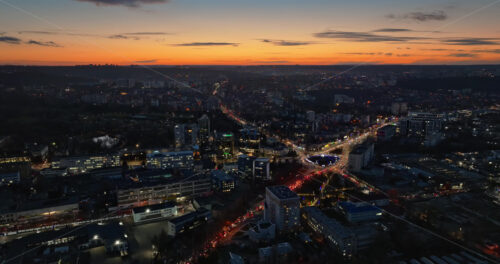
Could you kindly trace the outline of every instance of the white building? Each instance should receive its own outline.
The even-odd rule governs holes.
[[[178,213],[176,204],[172,202],[163,203],[152,205],[133,208],[133,217],[134,223],[140,223],[159,220],[177,216]]]
[[[299,219],[300,211],[300,201],[298,195],[285,186],[267,186],[266,191],[264,218],[265,220],[275,224],[278,231],[287,231],[295,228],[300,225]]]
[[[367,166],[374,156],[374,145],[372,144],[364,144],[357,147],[352,151],[350,152],[349,157],[348,164],[349,170],[354,171],[359,171],[363,168]]]

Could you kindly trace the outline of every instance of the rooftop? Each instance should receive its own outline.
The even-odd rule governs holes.
[[[159,210],[175,207],[177,205],[173,202],[167,202],[163,203],[145,206],[133,208],[133,213],[136,214],[143,213],[149,210],[153,212]]]
[[[298,198],[297,194],[289,189],[288,187],[281,185],[277,185],[279,186],[269,186],[265,188],[267,189],[277,197],[280,199],[285,199]]]

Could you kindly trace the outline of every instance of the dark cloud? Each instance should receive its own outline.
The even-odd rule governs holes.
[[[489,53],[500,54],[500,49],[482,49],[480,50],[473,50],[473,52],[484,53]]]
[[[447,19],[448,15],[442,10],[435,10],[437,11],[429,12],[414,12],[403,14],[397,15],[399,14],[390,14],[386,15],[387,18],[394,19],[398,19],[413,20],[418,22],[435,21],[442,21]]]
[[[139,61],[135,61],[135,63],[154,63],[158,61],[156,59],[152,59],[150,60],[145,60]]]
[[[289,61],[283,60],[272,60],[268,61],[255,61],[254,63],[270,64],[278,64],[289,63]]]
[[[453,57],[466,58],[473,58],[478,56],[477,54],[471,53],[454,53],[447,55]]]
[[[315,44],[313,42],[299,41],[295,41],[279,40],[261,39],[261,42],[268,43],[278,46],[299,46]]]
[[[344,53],[342,54],[353,55],[381,55],[382,53],[365,52],[350,52],[348,53]]]
[[[0,36],[0,43],[4,43],[15,44],[19,44],[21,43],[21,39],[15,37],[5,36]]]
[[[413,32],[413,30],[404,28],[380,28],[382,29],[373,30],[373,32]]]
[[[451,45],[462,45],[466,46],[485,45],[498,45],[500,44],[497,40],[499,39],[487,38],[458,38],[456,39],[451,39],[443,40],[444,43]]]
[[[59,32],[49,31],[34,31],[29,30],[25,31],[18,31],[19,34],[33,34],[50,35],[55,35],[59,34]]]
[[[221,42],[190,42],[192,43],[188,43],[172,44],[175,46],[233,46],[235,47],[239,45],[239,43]]]
[[[169,35],[172,33],[162,32],[132,32],[130,33],[123,33],[122,35],[140,36],[158,36],[165,35]]]
[[[320,38],[330,38],[335,39],[348,40],[362,42],[406,42],[414,40],[420,40],[425,38],[406,36],[395,36],[374,34],[369,32],[356,32],[334,31],[327,31],[323,32],[315,33],[314,36]]]
[[[129,36],[121,34],[116,34],[118,35],[112,35],[107,38],[114,39],[125,39],[138,40],[141,38],[130,36]]]
[[[50,47],[63,47],[58,44],[52,41],[40,41],[30,40],[25,44],[36,45]]]
[[[170,1],[168,0],[76,0],[76,1],[93,3],[98,6],[124,6],[132,8],[136,8],[141,6],[144,4],[157,4],[166,3]]]

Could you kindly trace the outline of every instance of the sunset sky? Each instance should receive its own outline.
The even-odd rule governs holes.
[[[500,63],[500,0],[352,0],[348,1],[332,0],[255,0],[251,1],[235,0],[0,0],[0,64],[66,65],[85,64],[114,64],[183,65],[208,64],[212,65],[317,64],[325,65],[366,63],[373,64],[491,64]]]

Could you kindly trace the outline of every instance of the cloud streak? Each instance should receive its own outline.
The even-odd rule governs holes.
[[[125,6],[131,8],[136,8],[140,7],[145,4],[160,4],[169,2],[169,0],[77,0],[75,1],[83,2],[87,2],[95,4],[97,6]]]
[[[158,61],[155,59],[150,59],[152,60],[147,60],[135,61],[135,63],[154,63]]]
[[[191,42],[189,43],[188,43],[173,44],[173,46],[193,47],[212,46],[232,46],[236,47],[239,46],[239,43],[223,42]]]
[[[492,38],[457,38],[453,39],[449,39],[441,41],[443,42],[450,45],[460,45],[467,46],[488,45],[499,45],[498,39]]]
[[[25,44],[34,45],[49,47],[62,47],[62,46],[52,41],[45,41],[47,42],[41,41],[30,40]]]
[[[313,42],[301,41],[297,41],[279,40],[263,39],[259,40],[264,43],[268,43],[272,44],[276,46],[301,46],[314,44]]]
[[[474,58],[478,56],[477,54],[471,53],[454,53],[447,55],[451,57],[466,58]]]
[[[15,37],[5,36],[0,36],[0,43],[17,44],[21,44],[21,39]]]
[[[368,32],[357,32],[335,31],[323,31],[325,32],[319,32],[312,35],[318,38],[327,38],[345,40],[349,41],[364,42],[390,42],[394,43],[401,42],[406,42],[416,40],[421,40],[426,38],[406,36],[396,36],[376,34]]]
[[[447,19],[448,15],[442,10],[434,10],[436,11],[428,12],[414,12],[403,14],[390,14],[386,15],[387,18],[392,19],[396,19],[411,20],[419,22],[436,21],[442,21]]]

